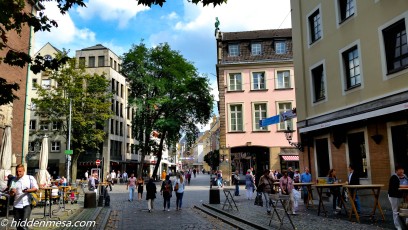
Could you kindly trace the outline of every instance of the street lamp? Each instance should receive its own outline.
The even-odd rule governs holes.
[[[291,130],[289,124],[287,127],[287,130],[284,131],[285,135],[287,140],[290,145],[295,147],[296,148],[300,151],[303,152],[303,147],[301,142],[292,142],[292,135],[294,131],[295,130]]]

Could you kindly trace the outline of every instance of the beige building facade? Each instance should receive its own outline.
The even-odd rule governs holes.
[[[408,131],[407,127],[408,113],[408,49],[406,31],[408,24],[408,2],[404,0],[388,1],[377,0],[367,1],[346,1],[334,0],[330,1],[314,0],[307,1],[291,0],[297,111],[297,128],[300,136],[300,140],[305,147],[305,152],[299,156],[301,167],[311,165],[312,178],[325,177],[331,168],[336,169],[338,178],[347,181],[348,165],[352,164],[360,176],[360,184],[384,184],[383,190],[387,190],[389,177],[394,171],[395,164],[402,164],[408,171]]]

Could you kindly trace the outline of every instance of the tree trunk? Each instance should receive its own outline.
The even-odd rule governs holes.
[[[79,154],[74,154],[76,155],[72,155],[71,160],[71,183],[76,181],[77,175],[77,164],[79,156]]]
[[[161,138],[160,142],[157,156],[157,160],[153,173],[154,176],[157,177],[157,172],[161,162],[162,156],[163,146],[166,134],[166,132],[164,132],[161,137]],[[156,178],[155,178],[156,180],[158,179]]]
[[[142,177],[143,179],[143,169],[145,158],[145,156],[151,151],[148,151],[150,139],[150,132],[146,131],[144,133],[144,143],[142,147],[142,151],[140,167],[138,169],[137,173],[137,177]],[[147,131],[147,128],[146,129]]]

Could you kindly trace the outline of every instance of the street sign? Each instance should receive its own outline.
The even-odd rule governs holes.
[[[65,154],[68,155],[72,155],[73,154],[73,150],[65,150]]]
[[[97,159],[95,163],[97,167],[99,166],[101,162],[100,159]]]

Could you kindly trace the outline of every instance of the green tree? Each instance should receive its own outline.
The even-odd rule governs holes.
[[[40,54],[35,57],[31,57],[28,53],[22,52],[8,43],[8,34],[10,31],[14,31],[21,36],[22,28],[27,25],[33,28],[34,32],[43,31],[50,31],[54,27],[58,27],[57,21],[49,18],[42,11],[37,15],[33,15],[32,12],[28,12],[24,11],[27,1],[25,0],[2,0],[0,3],[0,50],[7,50],[6,56],[0,56],[0,63],[4,62],[9,65],[23,67],[27,64],[31,64],[30,68],[35,74],[48,69],[56,70],[68,60],[65,58],[57,60],[45,60]],[[86,7],[84,0],[38,0],[34,1],[30,1],[40,8],[45,9],[42,3],[45,2],[53,1],[57,2],[61,14],[64,14],[68,12],[70,8],[77,6],[82,7]],[[19,90],[18,84],[14,83],[5,83],[6,81],[2,78],[0,78],[0,85],[4,90],[0,91],[0,105],[7,104],[17,97],[13,94],[13,90]],[[202,3],[204,7],[212,3],[214,6],[219,5],[227,2],[227,0],[188,0],[195,4]],[[148,6],[157,5],[163,6],[166,0],[136,0],[140,6],[140,4]]]
[[[71,148],[73,151],[71,168],[72,172],[72,178],[76,180],[77,168],[77,162],[80,155],[87,151],[97,151],[104,140],[106,134],[103,128],[106,124],[106,121],[112,116],[111,105],[111,101],[112,95],[109,91],[110,82],[102,75],[86,73],[84,67],[75,68],[76,64],[75,59],[69,59],[67,66],[58,71],[50,71],[50,80],[56,83],[50,89],[42,88],[37,84],[37,88],[38,98],[31,100],[35,105],[35,115],[45,118],[49,122],[57,122],[60,126],[59,132],[52,134],[65,136],[68,140],[68,131],[69,105],[71,100],[72,113],[71,118],[72,123],[71,132]]]
[[[162,153],[165,143],[168,145],[173,144],[178,140],[181,132],[193,133],[197,133],[196,123],[206,123],[210,118],[212,114],[213,97],[210,93],[209,80],[205,77],[199,76],[195,67],[182,56],[179,52],[172,50],[168,44],[162,44],[154,48],[147,48],[142,42],[138,45],[134,45],[130,51],[124,54],[122,66],[122,73],[130,81],[131,95],[130,101],[136,108],[133,125],[133,131],[136,135],[136,140],[138,141],[137,148],[141,153],[142,159],[151,153],[156,154],[158,159],[154,170],[153,175],[157,175],[157,171],[162,158]],[[159,146],[157,151],[152,151],[151,138],[151,134],[153,130],[159,132],[158,138],[161,142],[154,144]],[[139,176],[142,171],[141,166],[138,171]]]

